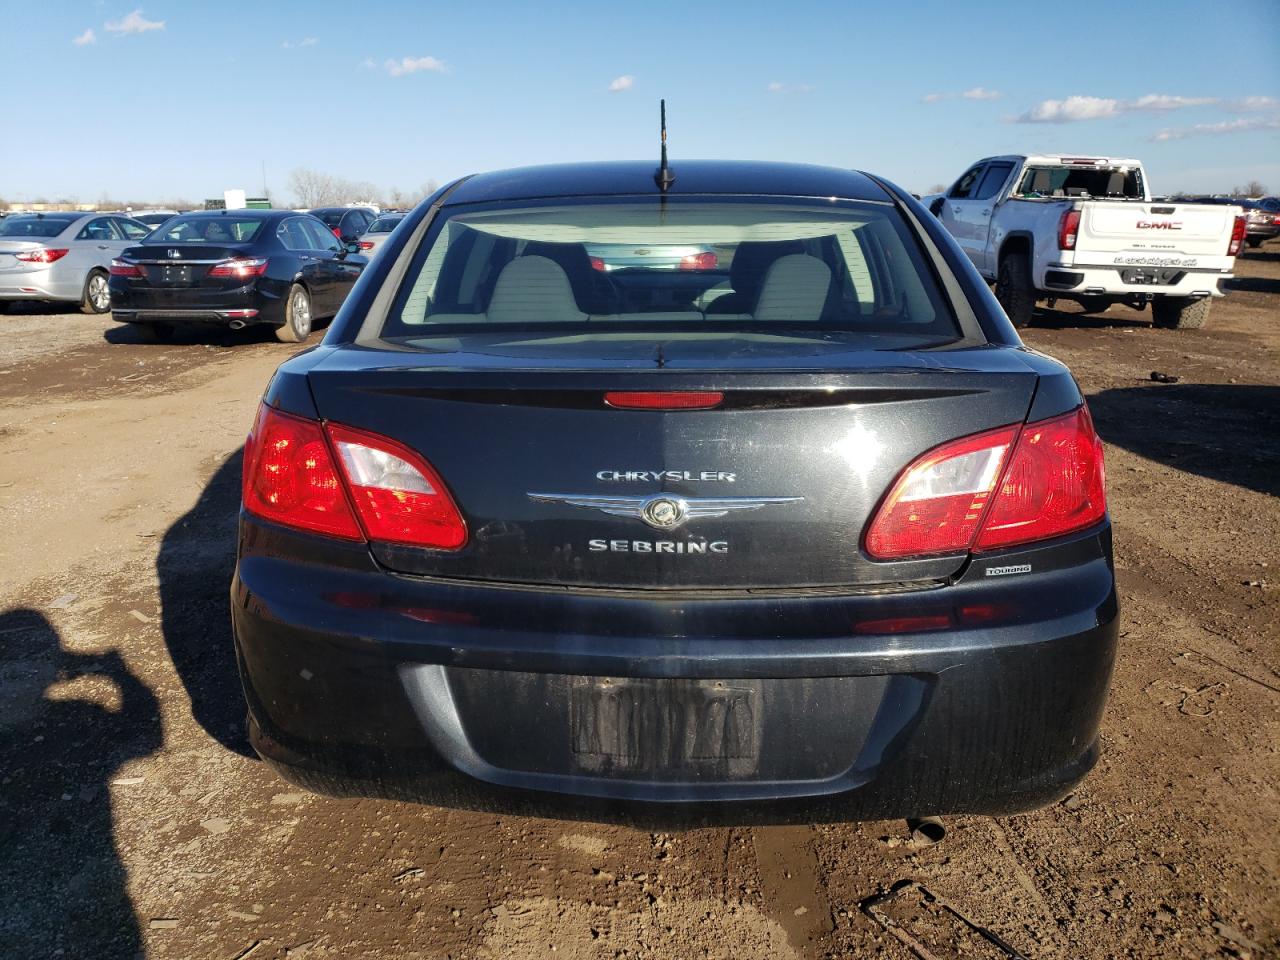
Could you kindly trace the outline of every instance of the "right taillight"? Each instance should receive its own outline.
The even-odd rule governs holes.
[[[902,473],[870,523],[863,541],[866,554],[879,561],[965,552],[983,552],[1064,535],[1097,524],[1106,513],[1102,446],[1084,405],[1069,414],[1019,427],[1014,425],[949,442],[921,456]]]
[[[1060,219],[1058,233],[1058,249],[1063,250],[1075,250],[1081,213],[1078,209],[1064,211]]]
[[[1242,245],[1246,239],[1247,231],[1247,223],[1245,215],[1235,216],[1232,231],[1227,252],[1227,256],[1236,256],[1240,251]]]
[[[465,523],[438,475],[419,454],[388,438],[332,423],[325,424],[281,412],[263,404],[245,447],[242,495],[246,511],[284,526],[348,540],[368,540],[438,549],[458,549],[468,539]]]

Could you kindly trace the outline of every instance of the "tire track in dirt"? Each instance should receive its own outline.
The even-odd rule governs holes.
[[[808,826],[769,826],[754,828],[751,833],[761,885],[761,896],[768,914],[784,929],[793,948],[806,960],[818,957],[820,944],[834,929],[831,906],[819,877],[818,861],[814,848],[814,830]]]

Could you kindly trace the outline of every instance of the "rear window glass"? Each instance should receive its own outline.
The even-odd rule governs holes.
[[[727,330],[769,328],[846,330],[956,338],[960,329],[938,290],[936,279],[895,208],[887,204],[835,201],[822,203],[725,199],[672,198],[663,204],[656,199],[642,201],[532,202],[527,205],[460,207],[435,222],[414,258],[380,337],[418,336],[442,327],[538,329],[547,327],[633,329],[651,327]]]
[[[48,238],[57,236],[77,218],[15,216],[11,215],[0,221],[0,237],[21,238],[25,237]]]
[[[368,232],[373,233],[387,233],[392,232],[397,225],[402,221],[403,217],[383,217],[375,220],[368,228]]]
[[[147,238],[152,242],[210,243],[249,242],[256,237],[264,221],[258,218],[227,216],[213,216],[183,217],[179,216],[164,223]]]
[[[312,214],[322,220],[329,228],[337,227],[347,211],[343,210],[336,211],[329,211],[317,213],[312,210]]]
[[[1026,168],[1014,196],[1030,199],[1072,197],[1141,199],[1143,195],[1143,187],[1139,170],[1131,167],[1090,168],[1086,167],[1037,165]]]

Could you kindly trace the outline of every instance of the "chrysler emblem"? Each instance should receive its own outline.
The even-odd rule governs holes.
[[[682,500],[670,497],[661,496],[647,500],[642,508],[641,519],[651,526],[659,529],[676,527],[685,520],[687,512],[687,506]]]
[[[669,530],[680,526],[688,520],[721,517],[733,512],[752,511],[771,505],[799,502],[802,497],[775,497],[687,498],[669,494],[660,494],[645,496],[615,496],[529,492],[528,497],[536,502],[557,503],[599,511],[609,515],[637,519],[656,529]]]

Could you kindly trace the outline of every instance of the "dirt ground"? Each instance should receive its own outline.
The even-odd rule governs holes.
[[[1238,261],[1239,281],[1203,331],[1155,331],[1146,314],[1119,307],[1087,317],[1070,305],[1043,312],[1026,341],[1073,366],[1105,438],[1123,605],[1122,648],[1104,728],[1105,757],[1074,795],[1033,815],[953,818],[942,844],[915,845],[902,822],[672,830],[516,817],[378,801],[337,801],[304,794],[277,779],[245,746],[225,598],[233,561],[240,445],[270,371],[294,349],[246,332],[147,346],[104,319],[36,310],[0,317],[0,850],[0,954],[7,958],[500,958],[792,958],[859,957],[1258,958],[1280,954],[1280,243]],[[1151,382],[1152,370],[1181,377],[1176,385]]]

